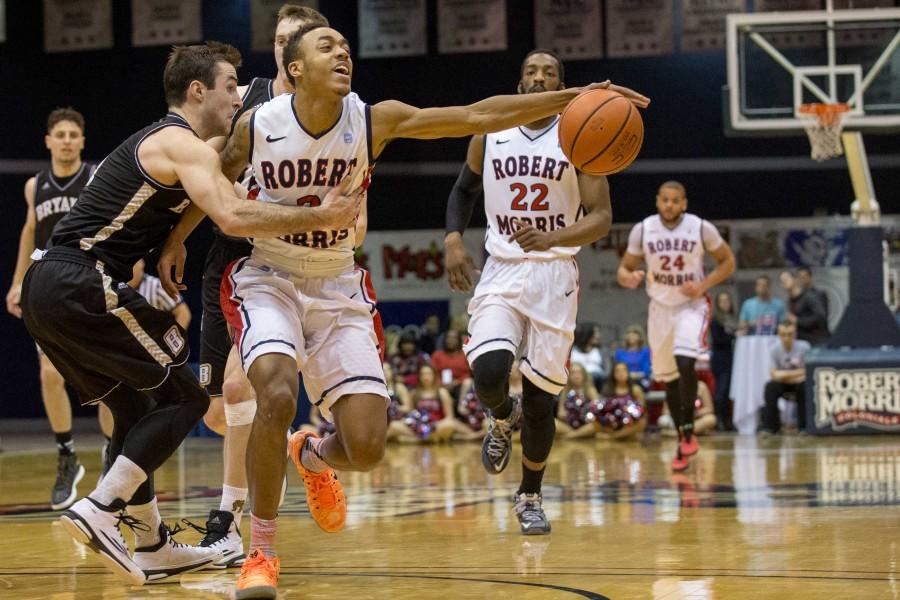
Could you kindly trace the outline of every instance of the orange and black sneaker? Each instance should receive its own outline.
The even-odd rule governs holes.
[[[289,453],[306,488],[307,503],[312,517],[322,530],[331,533],[337,532],[343,528],[346,520],[346,498],[341,484],[332,468],[316,473],[310,471],[303,466],[301,459],[302,452],[308,438],[317,436],[311,432],[299,431],[293,434],[289,441]]]
[[[681,454],[685,457],[690,457],[695,455],[699,450],[699,444],[696,436],[692,431],[687,433],[679,433],[679,446]]]
[[[261,550],[255,549],[245,560],[242,566],[240,575],[236,585],[235,596],[236,600],[265,599],[275,599],[277,595],[277,586],[280,564],[279,557],[267,558]]]

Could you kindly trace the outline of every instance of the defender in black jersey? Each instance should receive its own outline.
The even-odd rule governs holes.
[[[344,227],[352,221],[360,203],[358,195],[331,194],[319,208],[277,207],[240,200],[223,174],[217,154],[204,140],[227,134],[232,114],[241,106],[235,68],[241,61],[237,49],[213,42],[172,50],[163,76],[169,114],[132,135],[102,161],[71,212],[55,227],[46,254],[29,268],[23,283],[21,305],[26,326],[85,403],[101,401],[113,412],[115,427],[109,451],[112,466],[94,491],[64,512],[60,523],[75,540],[90,545],[114,572],[136,585],[207,566],[219,557],[218,549],[173,544],[169,530],[161,523],[152,488],[152,474],[174,451],[208,408],[208,397],[187,364],[188,350],[185,334],[171,315],[154,309],[128,284],[134,263],[163,241],[180,216],[192,203],[211,217],[229,235],[262,236],[321,227]],[[131,524],[138,522],[134,555],[130,555],[118,526],[127,505]]]
[[[26,220],[21,233],[15,273],[7,297],[7,310],[15,316],[21,318],[19,303],[22,281],[35,249],[45,249],[54,227],[73,207],[94,169],[93,165],[82,161],[81,155],[84,145],[84,119],[80,113],[71,108],[60,108],[50,112],[45,143],[51,155],[51,167],[29,179],[25,186],[25,196],[27,207]],[[72,410],[63,378],[38,345],[42,399],[51,428],[55,436],[58,450],[57,475],[51,494],[50,506],[54,510],[64,509],[73,504],[77,496],[77,484],[86,472],[75,452],[72,434]]]

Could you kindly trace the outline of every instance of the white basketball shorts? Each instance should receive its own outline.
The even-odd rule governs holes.
[[[653,376],[655,380],[666,382],[676,380],[679,376],[675,356],[698,358],[708,352],[707,337],[710,312],[710,298],[706,296],[696,300],[675,306],[668,306],[651,300],[649,305],[648,326],[648,340],[650,348]]]
[[[263,354],[278,353],[295,358],[310,400],[327,420],[331,420],[330,407],[343,395],[368,393],[384,396],[386,408],[389,401],[382,368],[383,336],[374,292],[368,272],[358,268],[337,275],[301,278],[276,270],[249,257],[236,260],[226,268],[221,287],[222,312],[233,329],[243,368],[248,373],[254,361]]]
[[[489,257],[468,308],[471,316],[468,327],[470,336],[463,349],[471,366],[481,354],[496,350],[505,350],[521,357],[520,372],[535,385],[550,394],[558,394],[566,384],[568,375],[568,358],[573,343],[578,301],[578,270],[574,259],[561,259],[545,261],[521,260],[504,260]]]

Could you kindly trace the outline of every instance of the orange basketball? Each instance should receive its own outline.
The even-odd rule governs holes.
[[[644,133],[643,122],[638,109],[627,98],[616,92],[605,89],[596,89],[581,94],[571,101],[562,113],[559,128],[559,140],[562,151],[579,171],[593,175],[609,175],[623,170],[635,160],[641,148]]]

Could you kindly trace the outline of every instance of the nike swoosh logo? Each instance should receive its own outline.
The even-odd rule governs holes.
[[[564,294],[567,298],[569,296],[575,291],[574,289],[569,291]]]
[[[126,555],[128,554],[127,549],[122,546],[121,542],[112,538],[103,531],[101,530],[100,532],[107,541],[109,545],[117,549],[121,553]]]
[[[358,293],[354,293],[354,294],[350,296],[350,299],[352,299],[356,297]]]
[[[509,139],[505,140],[496,140],[496,144],[504,144],[510,141]]]
[[[288,136],[283,136],[275,138],[271,137],[270,133],[269,135],[266,136],[266,141],[270,143],[282,140],[286,138]]]

